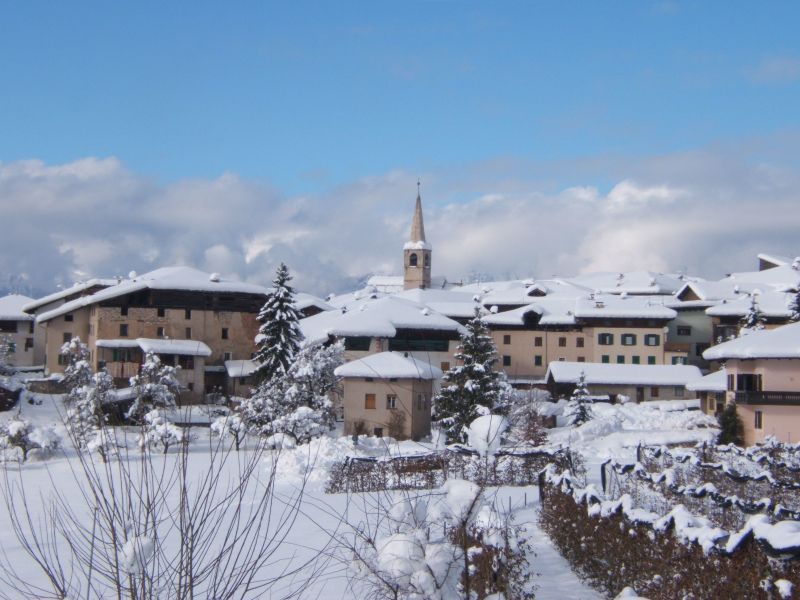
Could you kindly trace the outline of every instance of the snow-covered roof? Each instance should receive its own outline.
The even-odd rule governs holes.
[[[151,352],[157,354],[168,354],[198,356],[206,357],[212,354],[211,350],[205,343],[195,340],[158,339],[138,338],[134,340],[114,339],[103,339],[97,340],[96,346],[108,348],[138,347],[145,353]]]
[[[769,330],[752,331],[741,337],[711,347],[702,354],[706,360],[777,358],[800,358],[800,323],[793,323]]]
[[[791,316],[792,312],[788,307],[795,294],[774,291],[770,290],[756,295],[756,305],[765,317],[781,319],[787,319]],[[706,314],[710,316],[725,317],[736,317],[740,318],[748,314],[751,308],[752,298],[750,294],[742,294],[733,300],[720,303],[707,309]]]
[[[0,297],[0,320],[15,321],[31,321],[34,317],[23,310],[33,299],[26,296],[15,294]]]
[[[329,304],[324,300],[316,296],[302,292],[296,292],[295,295],[294,307],[299,311],[300,311],[313,306],[325,311],[334,309],[334,307]]]
[[[126,280],[87,296],[81,297],[66,303],[53,310],[43,313],[37,317],[37,322],[44,322],[83,307],[146,289],[173,290],[207,292],[240,293],[262,295],[268,294],[268,289],[259,285],[223,279],[216,274],[211,274],[189,267],[179,266],[161,268]]]
[[[774,267],[790,265],[796,260],[785,256],[768,253],[759,253],[757,257],[761,263],[765,263],[773,266]],[[765,271],[765,268],[760,269]]]
[[[400,379],[421,379],[425,380],[438,379],[442,377],[442,371],[427,362],[396,352],[383,352],[373,354],[358,360],[352,361],[338,367],[334,372],[337,377],[369,377],[383,379],[395,378]]]
[[[656,294],[658,295],[673,294],[682,287],[684,281],[679,276],[648,271],[634,271],[632,272],[602,272],[585,274],[570,278],[570,281],[603,293],[618,294],[625,292],[629,294],[644,295]]]
[[[109,287],[117,284],[121,281],[117,279],[101,278],[92,278],[85,281],[79,282],[74,285],[38,299],[34,299],[24,307],[26,312],[32,312],[41,307],[76,294],[80,294],[86,290],[95,287]]]
[[[429,307],[446,316],[453,318],[469,318],[473,316],[476,306],[480,307],[475,300],[475,295],[461,291],[457,288],[449,290],[429,289],[411,289],[398,293],[395,297],[404,298]]]
[[[525,324],[526,316],[531,313],[539,315],[543,315],[544,311],[540,305],[527,305],[511,310],[487,315],[482,319],[487,325],[495,327],[510,326],[520,326]]]
[[[768,286],[779,291],[783,291],[787,289],[796,289],[800,280],[800,271],[796,270],[790,265],[784,265],[761,271],[756,271],[732,273],[726,278],[720,281],[726,282],[754,284],[761,286],[761,290],[766,290]]]
[[[727,389],[727,372],[725,368],[706,375],[696,380],[691,381],[686,384],[686,389],[692,391],[705,391],[722,392]]]
[[[343,337],[394,337],[399,329],[414,329],[451,331],[460,333],[464,328],[455,321],[426,306],[407,299],[394,296],[388,296],[381,298],[367,298],[349,303],[338,310],[323,312],[300,321],[300,328],[308,345],[325,342],[330,336]]]
[[[224,362],[228,376],[232,378],[239,377],[246,377],[252,375],[256,369],[256,363],[251,360],[229,360]]]
[[[594,298],[583,297],[576,300],[574,310],[575,318],[615,318],[638,319],[673,319],[678,315],[675,311],[665,306],[665,300],[661,298],[630,296],[624,293],[619,295],[606,294],[602,295],[595,295]]]
[[[554,361],[549,364],[546,379],[552,378],[557,383],[577,383],[582,372],[585,374],[587,384],[657,386],[685,386],[688,382],[699,379],[703,373],[695,366],[685,365],[650,365],[589,363],[558,361]]]
[[[702,301],[706,301],[712,303],[724,300],[736,299],[742,293],[750,293],[757,285],[744,282],[738,283],[728,280],[721,281],[698,281],[688,282],[677,292],[676,297],[679,301],[693,296]]]
[[[404,244],[403,249],[406,250],[432,250],[431,245],[425,241],[420,240],[416,241],[409,241]]]

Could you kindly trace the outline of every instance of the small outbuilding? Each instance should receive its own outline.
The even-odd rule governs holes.
[[[431,403],[435,388],[442,376],[442,371],[426,362],[401,352],[381,352],[344,364],[336,369],[335,374],[342,379],[343,396],[344,432],[348,435],[356,434],[385,435],[398,439],[410,438],[418,440],[430,434],[431,416]]]

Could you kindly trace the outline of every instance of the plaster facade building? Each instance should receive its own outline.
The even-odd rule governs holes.
[[[6,346],[6,361],[11,366],[24,368],[36,366],[34,349],[35,325],[33,316],[25,312],[24,308],[32,299],[22,295],[12,294],[0,298],[0,342]]]

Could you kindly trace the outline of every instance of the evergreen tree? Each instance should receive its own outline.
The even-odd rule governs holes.
[[[789,302],[788,307],[791,312],[791,315],[789,321],[792,322],[796,322],[800,321],[800,289],[799,289],[794,295]],[[797,286],[800,288],[800,284]]]
[[[344,345],[340,342],[326,346],[306,347],[297,353],[287,371],[262,382],[251,398],[242,402],[241,415],[250,430],[261,435],[284,433],[292,435],[299,443],[303,443],[332,429],[335,423],[334,408],[330,396],[337,391],[338,381],[333,371],[343,363]]]
[[[451,367],[444,375],[441,391],[434,398],[434,420],[438,421],[440,429],[446,433],[449,442],[463,441],[465,428],[477,417],[485,414],[505,412],[510,394],[510,388],[503,373],[493,370],[498,360],[492,339],[480,314],[480,309],[476,306],[475,315],[466,326],[466,330],[461,336],[461,341],[455,356],[456,366]]]
[[[763,330],[765,326],[765,318],[759,306],[756,297],[756,293],[751,296],[751,304],[748,311],[740,321],[740,336],[754,330]]]
[[[565,413],[569,420],[569,424],[578,426],[590,420],[592,416],[590,395],[586,383],[585,373],[581,371],[578,381],[567,406]]]
[[[294,356],[298,351],[302,336],[298,324],[301,314],[294,308],[294,289],[288,284],[292,279],[285,264],[281,263],[277,270],[273,285],[273,290],[267,295],[267,299],[256,319],[261,323],[256,341],[258,349],[254,360],[259,364],[255,376],[261,381],[266,381],[288,370]]]
[[[0,336],[0,375],[12,374],[12,370],[8,362],[8,356],[11,345],[13,343],[10,336]]]
[[[156,354],[148,352],[139,374],[130,379],[130,385],[136,390],[136,398],[125,416],[129,418],[139,419],[156,408],[170,408],[176,406],[176,397],[180,390],[180,385],[177,379],[177,367],[162,364],[160,359]]]
[[[69,391],[67,400],[70,405],[83,395],[84,388],[90,385],[93,377],[93,371],[90,362],[90,353],[87,345],[81,342],[80,337],[74,337],[69,341],[64,343],[60,349],[60,353],[66,365],[64,371],[63,382]]]
[[[717,416],[720,428],[720,433],[717,440],[717,444],[731,444],[742,445],[744,437],[744,430],[742,422],[738,415],[735,403],[729,402],[721,412]]]

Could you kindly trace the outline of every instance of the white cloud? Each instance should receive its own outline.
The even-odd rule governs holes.
[[[800,80],[800,58],[788,56],[775,56],[762,59],[758,64],[746,70],[746,74],[752,82],[762,84],[774,84],[791,83]]]
[[[0,239],[0,283],[24,272],[31,286],[44,291],[86,275],[116,275],[171,264],[187,264],[266,284],[281,260],[290,265],[299,288],[322,294],[351,287],[371,272],[399,272],[416,190],[416,174],[396,171],[351,182],[314,197],[287,198],[270,187],[229,174],[210,180],[198,179],[160,185],[129,171],[118,160],[90,158],[51,167],[35,160],[0,165],[0,206],[4,225]],[[547,165],[520,165],[499,169],[497,162],[441,170],[425,174],[423,192],[427,234],[434,247],[434,271],[456,281],[475,271],[502,276],[537,276],[568,275],[586,271],[638,269],[684,270],[711,277],[754,267],[756,252],[769,251],[793,256],[798,253],[799,212],[794,208],[800,187],[798,168],[763,156],[751,164],[745,147],[739,156],[708,150],[637,160],[608,159]],[[606,174],[617,179],[604,193],[596,184],[598,163]],[[800,142],[782,140],[782,156],[796,156]],[[570,186],[554,186],[550,173],[563,172]]]

